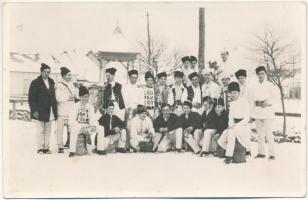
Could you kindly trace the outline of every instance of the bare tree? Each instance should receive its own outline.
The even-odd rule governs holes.
[[[198,63],[198,67],[200,71],[205,68],[204,63],[204,58],[205,40],[205,31],[204,12],[204,8],[199,8],[199,45],[198,58],[199,62]]]
[[[283,81],[294,76],[297,73],[292,69],[292,65],[299,62],[300,58],[300,53],[297,49],[294,41],[287,40],[287,38],[280,35],[273,31],[269,27],[261,34],[255,35],[255,39],[250,50],[254,55],[253,59],[259,63],[265,65],[267,69],[268,73],[268,78],[273,84],[279,88],[281,104],[282,108],[283,116],[283,135],[286,135],[286,111],[285,107],[284,96]]]

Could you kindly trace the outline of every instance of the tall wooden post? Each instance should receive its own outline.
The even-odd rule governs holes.
[[[199,8],[199,44],[198,61],[198,67],[200,71],[205,68],[204,59],[205,61],[204,57],[205,41],[205,29],[204,8]]]
[[[148,63],[150,67],[151,65],[151,46],[150,31],[149,18],[149,14],[147,11],[147,31],[148,45]]]

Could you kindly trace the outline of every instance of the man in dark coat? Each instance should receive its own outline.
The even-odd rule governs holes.
[[[107,109],[108,105],[108,104],[111,100],[114,104],[114,113],[123,121],[124,121],[125,111],[125,106],[123,97],[122,92],[122,85],[114,80],[116,69],[114,68],[109,68],[107,69],[106,70],[106,75],[107,81],[105,84],[104,104],[104,109]]]
[[[201,116],[196,112],[192,112],[191,110],[193,106],[191,102],[189,101],[184,101],[183,106],[183,112],[184,112],[180,117],[180,126],[181,126],[183,130],[183,134],[185,142],[187,143],[196,154],[200,153],[201,150],[199,146],[194,139],[194,135],[198,134],[196,133],[202,131]]]
[[[30,108],[31,118],[36,120],[36,124],[38,133],[38,137],[37,141],[38,145],[38,149],[37,153],[42,154],[42,153],[49,154],[52,152],[49,149],[49,142],[50,138],[51,126],[52,121],[57,119],[57,104],[55,94],[55,84],[53,79],[49,78],[50,72],[51,71],[49,66],[43,63],[42,62],[40,70],[42,74],[32,81],[30,85],[29,92],[28,101]]]
[[[179,118],[176,114],[172,113],[171,112],[171,106],[168,104],[163,104],[161,107],[162,114],[161,114],[154,120],[154,124],[155,134],[154,141],[158,141],[158,143],[154,142],[154,148],[155,150],[157,144],[158,146],[158,151],[161,152],[165,152],[169,150],[170,149],[175,147],[177,152],[181,152],[183,136],[183,129],[180,127],[179,122]]]

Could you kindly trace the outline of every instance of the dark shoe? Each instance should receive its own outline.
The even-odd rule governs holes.
[[[37,152],[39,154],[43,154],[44,152],[44,150],[42,149],[38,149]]]
[[[97,149],[95,147],[92,151],[92,153],[97,153]]]
[[[52,152],[48,149],[44,149],[44,154],[52,154]]]
[[[225,164],[230,164],[232,160],[232,157],[226,157],[224,161]]]
[[[270,155],[269,160],[275,160],[275,156],[271,156]]]
[[[247,151],[245,155],[247,157],[251,157],[251,152],[249,151]]]
[[[63,148],[59,148],[58,151],[58,153],[64,153],[64,149]]]
[[[200,157],[208,157],[209,156],[209,152],[202,151],[200,154]]]
[[[118,148],[117,147],[116,152],[121,153],[126,153],[126,149],[124,148]]]
[[[180,149],[176,148],[176,153],[181,153],[183,151]]]
[[[256,154],[258,155],[254,157],[256,158],[265,158],[265,155],[263,154]]]
[[[74,157],[75,155],[75,153],[74,152],[70,152],[69,155],[69,157]]]
[[[216,153],[214,152],[210,151],[207,153],[214,155]]]
[[[106,151],[104,150],[97,150],[97,154],[100,155],[106,155]]]
[[[66,144],[65,143],[64,148],[69,148],[69,143],[67,141]]]
[[[201,150],[200,150],[194,154],[196,154],[196,155],[200,154]]]

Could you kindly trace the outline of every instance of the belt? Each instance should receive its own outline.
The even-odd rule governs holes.
[[[234,118],[234,122],[237,123],[241,121],[242,120],[244,119],[242,118]]]
[[[154,106],[147,106],[146,108],[147,110],[151,110],[155,108]]]
[[[255,101],[255,105],[259,107],[261,107],[263,105],[264,101]]]

